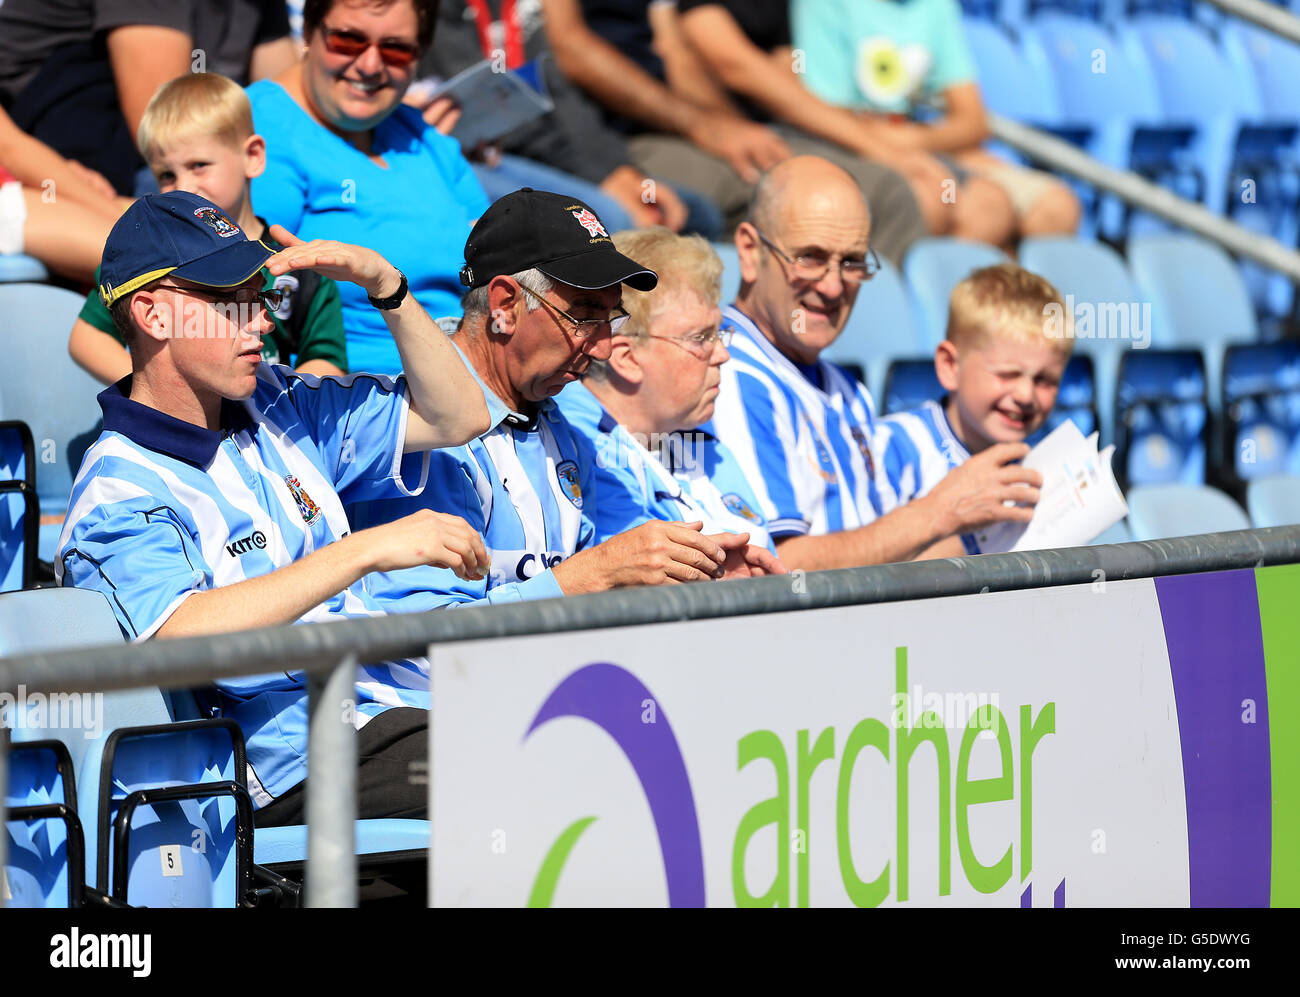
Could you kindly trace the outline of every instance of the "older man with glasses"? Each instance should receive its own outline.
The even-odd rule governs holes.
[[[371,592],[398,611],[438,605],[449,595],[467,602],[482,599],[495,603],[600,591],[623,586],[709,580],[743,568],[746,538],[728,532],[705,536],[702,521],[648,522],[599,544],[592,513],[609,499],[594,480],[596,454],[559,411],[552,397],[612,355],[611,337],[628,319],[621,305],[625,285],[638,295],[656,287],[657,274],[618,252],[600,220],[587,205],[571,197],[524,188],[498,200],[476,224],[465,246],[463,319],[452,339],[482,383],[492,427],[469,445],[433,453],[430,485],[419,499],[371,503],[351,510],[357,524],[381,523],[421,507],[461,516],[482,533],[493,564],[487,581],[474,582],[428,567],[379,575],[370,580]]]
[[[950,474],[925,497],[901,506],[882,461],[883,450],[872,401],[864,385],[820,356],[843,331],[860,288],[879,268],[869,248],[870,216],[858,188],[846,171],[818,157],[795,157],[775,166],[758,184],[747,220],[735,232],[742,282],[736,301],[723,312],[722,329],[734,332],[730,361],[724,367],[711,428],[733,453],[758,494],[758,510],[766,520],[781,560],[790,568],[820,569],[909,560],[925,554],[961,553],[955,536],[1001,520],[1029,521],[1042,476],[1015,463],[1029,451],[1023,443],[995,445]]]
[[[562,411],[595,447],[598,503],[594,513],[597,537],[603,540],[649,521],[704,521],[706,532],[742,533],[749,540],[737,576],[785,573],[775,554],[753,490],[732,454],[702,425],[711,419],[732,332],[719,329],[720,260],[703,238],[679,236],[660,226],[615,235],[616,248],[655,270],[660,280],[656,289],[629,302],[630,319],[614,336],[610,358],[592,364],[581,384],[570,385],[557,398]]]

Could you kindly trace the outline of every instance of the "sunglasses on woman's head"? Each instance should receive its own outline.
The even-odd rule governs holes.
[[[372,44],[378,48],[381,60],[387,65],[398,68],[408,67],[418,59],[420,52],[416,45],[398,41],[386,41],[374,42],[367,36],[356,30],[321,27],[325,49],[333,54],[354,58],[361,56]]]

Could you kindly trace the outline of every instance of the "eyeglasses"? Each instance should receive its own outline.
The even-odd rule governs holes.
[[[251,305],[259,301],[269,312],[275,312],[280,308],[288,295],[287,291],[276,288],[268,289],[257,289],[250,287],[239,287],[227,292],[203,291],[196,288],[160,283],[158,287],[174,290],[188,295],[223,304]]]
[[[729,329],[724,330],[714,328],[683,337],[676,337],[651,334],[647,333],[644,338],[655,339],[671,342],[702,359],[707,359],[712,355],[715,345],[720,342],[725,349],[729,347],[733,337],[733,330]]]
[[[381,60],[387,65],[396,68],[407,68],[419,58],[420,50],[415,44],[398,41],[387,40],[375,42],[357,30],[321,27],[325,49],[331,53],[352,58],[358,58],[373,45],[377,46]]]
[[[820,281],[829,271],[831,261],[834,257],[821,252],[805,254],[792,257],[783,251],[763,233],[755,227],[760,240],[782,259],[790,265],[799,279],[814,282]],[[840,258],[839,273],[843,283],[856,285],[872,278],[880,269],[880,263],[874,251],[869,249],[866,258],[861,260]]]
[[[573,326],[571,334],[575,339],[584,339],[597,334],[605,327],[609,328],[611,335],[617,334],[629,318],[629,314],[621,307],[616,307],[606,319],[578,319],[544,299],[540,294],[521,282],[518,286],[532,296],[555,316],[561,317]]]

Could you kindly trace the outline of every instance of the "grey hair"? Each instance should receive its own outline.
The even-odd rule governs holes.
[[[467,291],[460,302],[466,318],[482,316],[487,317],[489,312],[488,287],[484,285]],[[550,292],[555,284],[548,277],[535,267],[509,275],[516,282],[527,287],[538,295],[544,295]],[[542,306],[531,296],[525,295],[526,311],[533,311]]]

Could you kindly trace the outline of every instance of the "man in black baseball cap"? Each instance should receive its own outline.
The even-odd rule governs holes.
[[[722,578],[748,539],[744,534],[702,535],[702,523],[647,522],[596,546],[591,502],[629,502],[631,497],[593,492],[594,455],[590,446],[565,419],[551,398],[612,352],[611,336],[628,318],[621,305],[625,285],[635,294],[655,288],[657,275],[617,251],[603,223],[587,205],[570,196],[522,189],[494,202],[473,228],[465,247],[463,318],[452,340],[483,383],[493,428],[464,447],[433,452],[427,490],[418,498],[373,503],[352,509],[356,526],[385,521],[421,508],[460,516],[482,533],[492,564],[490,579],[477,587],[435,569],[417,568],[371,576],[370,591],[382,601],[408,609],[450,597],[503,602],[599,591],[621,586]]]

